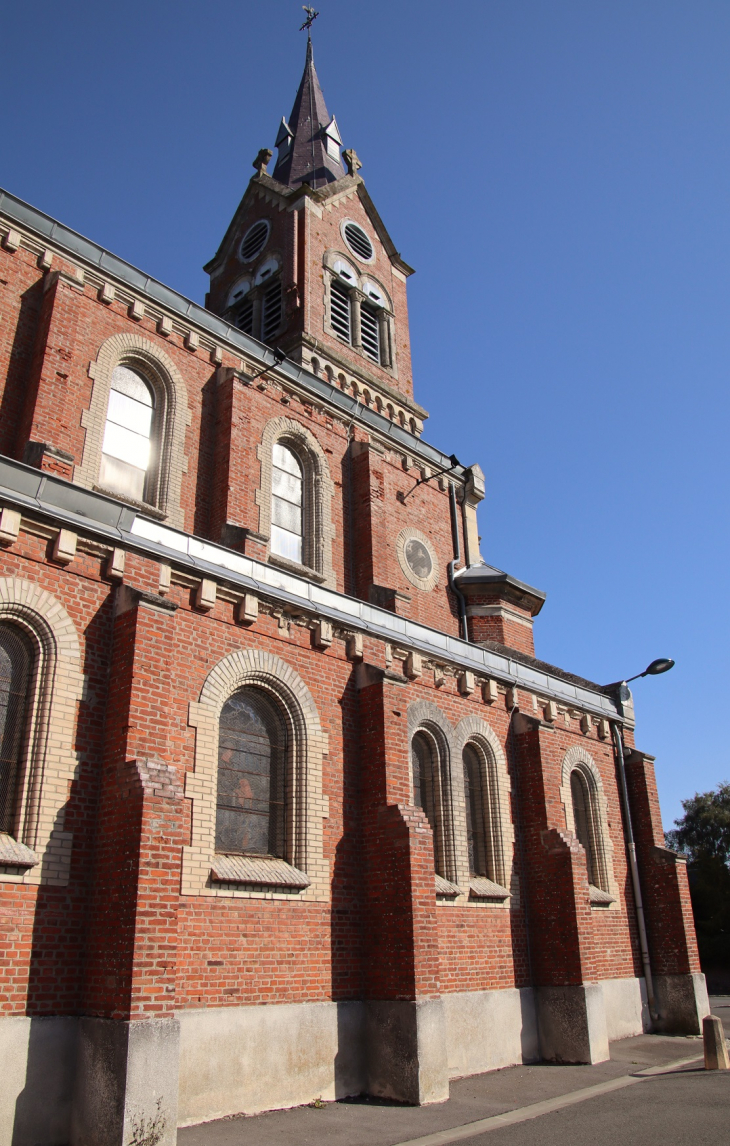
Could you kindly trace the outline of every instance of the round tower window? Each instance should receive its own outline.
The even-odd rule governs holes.
[[[363,229],[356,223],[352,221],[345,221],[343,228],[343,235],[350,250],[362,261],[367,262],[371,262],[374,257],[374,249],[371,240]]]
[[[430,576],[433,568],[433,563],[430,555],[423,542],[416,538],[412,538],[405,544],[405,552],[406,560],[412,572],[418,577],[425,580]]]
[[[259,220],[250,227],[246,232],[241,242],[240,253],[241,259],[245,262],[251,261],[254,258],[262,251],[267,241],[270,231],[270,224],[268,220]]]
[[[395,547],[399,563],[407,579],[420,590],[428,591],[434,588],[438,579],[438,558],[430,539],[418,529],[407,527],[398,534]]]

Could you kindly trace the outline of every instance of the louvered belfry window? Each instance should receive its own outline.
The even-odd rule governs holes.
[[[254,306],[252,298],[246,298],[239,308],[236,315],[236,326],[245,334],[253,335]]]
[[[490,869],[490,859],[488,845],[488,827],[485,814],[485,782],[483,763],[477,750],[474,745],[468,744],[463,748],[463,762],[467,839],[470,875],[480,877],[494,878],[494,874]]]
[[[364,302],[361,307],[361,339],[364,352],[375,363],[380,364],[381,359],[379,323],[377,310]]]
[[[262,319],[261,340],[266,343],[270,342],[279,330],[282,320],[282,290],[281,283],[278,279],[266,289],[262,302]]]
[[[271,528],[271,552],[301,564],[303,560],[303,514],[304,486],[302,465],[295,453],[278,441],[273,446]]]
[[[245,688],[232,695],[223,707],[220,717],[216,830],[216,851],[225,854],[271,855],[285,858],[285,807],[287,740],[286,726],[276,704],[261,689]]]
[[[331,324],[337,335],[343,341],[350,344],[352,339],[351,299],[349,290],[336,280],[332,280],[330,290],[331,318]]]
[[[0,628],[0,831],[12,834],[14,829],[18,783],[25,739],[28,691],[33,660],[32,646],[25,635],[17,626],[1,623]]]

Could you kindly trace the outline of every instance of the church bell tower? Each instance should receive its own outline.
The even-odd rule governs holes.
[[[308,38],[303,75],[289,117],[281,119],[274,143],[278,153],[272,176],[268,172],[274,152],[262,148],[254,162],[255,171],[217,252],[204,269],[211,276],[207,307],[258,341],[286,352],[287,357],[387,414],[397,405],[411,430],[420,434],[425,411],[414,402],[405,280],[414,272],[397,251],[367,191],[360,173],[361,163],[354,149],[344,150],[337,120],[328,112],[314,63],[312,43]]]

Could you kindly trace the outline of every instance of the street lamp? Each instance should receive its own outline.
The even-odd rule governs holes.
[[[658,1017],[653,982],[637,856],[628,792],[625,768],[625,758],[631,755],[631,750],[625,749],[620,721],[611,721],[615,748],[616,765],[619,781],[619,792],[625,826],[625,836],[633,888],[640,947],[650,1013],[655,1021]],[[619,711],[623,711],[623,705],[632,698],[627,682],[649,676],[661,675],[674,667],[675,661],[670,658],[658,658],[651,662],[643,672],[629,678],[606,687],[606,691],[615,689],[619,705]]]
[[[667,672],[676,665],[674,660],[670,658],[658,658],[651,662],[649,666],[641,673],[629,678],[624,683],[650,675],[658,675]]]

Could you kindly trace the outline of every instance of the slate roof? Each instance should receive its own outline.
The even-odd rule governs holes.
[[[326,143],[326,130],[334,122],[328,112],[314,64],[311,40],[308,40],[304,71],[288,122],[282,120],[277,137],[277,145],[291,132],[293,138],[289,150],[279,155],[273,175],[274,179],[288,187],[295,187],[307,182],[313,189],[338,179],[345,174],[341,161],[328,154]]]

